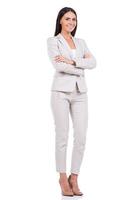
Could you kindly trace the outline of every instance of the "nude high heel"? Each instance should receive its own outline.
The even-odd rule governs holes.
[[[71,174],[68,179],[68,181],[72,190],[74,195],[78,196],[82,196],[83,194],[79,189],[77,184],[72,181],[71,180]]]
[[[70,197],[74,196],[69,184],[67,185],[69,186],[68,190],[65,191],[65,190],[62,185],[60,180],[59,178],[59,182],[61,189],[61,194],[64,196],[70,196]]]

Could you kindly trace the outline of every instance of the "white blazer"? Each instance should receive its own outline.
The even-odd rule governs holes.
[[[67,42],[62,35],[62,34],[59,33],[58,35],[53,37],[49,37],[47,40],[47,45],[48,53],[50,60],[56,71],[54,75],[54,77],[51,90],[58,91],[71,92],[75,89],[76,81],[80,92],[87,92],[87,87],[85,79],[84,74],[85,69],[92,69],[96,67],[96,60],[95,58],[88,48],[84,40],[82,39],[77,38],[73,37],[72,38],[76,47],[76,58],[72,60],[74,60],[76,64],[75,66],[70,64],[67,64],[63,62],[59,62],[59,63],[54,60],[55,56],[60,55],[61,55],[69,59],[71,59],[70,47],[69,46]],[[85,54],[90,52],[91,56],[90,58],[84,58],[84,54]]]

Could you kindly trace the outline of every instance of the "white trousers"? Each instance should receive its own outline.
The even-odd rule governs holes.
[[[73,144],[72,158],[71,163],[71,168],[70,172],[73,173],[77,174],[79,173],[84,153],[86,141],[86,135],[88,124],[88,98],[87,93],[80,93],[78,89],[77,84],[76,86],[75,91],[71,92],[51,91],[51,104],[52,112],[54,117],[55,129],[55,151],[56,167],[56,171],[61,173],[66,172],[66,155],[68,139],[69,127],[69,112],[71,115],[73,126],[74,133],[73,135],[74,139]]]

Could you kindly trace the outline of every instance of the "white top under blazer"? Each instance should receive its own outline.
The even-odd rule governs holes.
[[[95,58],[88,48],[84,40],[79,38],[76,38],[72,36],[76,49],[71,49],[64,37],[63,37],[61,33],[57,34],[59,35],[53,37],[49,37],[47,40],[47,45],[48,55],[52,64],[55,68],[55,72],[51,89],[53,91],[57,91],[72,92],[75,88],[77,82],[77,84],[80,92],[87,92],[87,87],[85,79],[85,70],[88,69],[92,69],[96,67],[96,60]],[[61,55],[67,58],[75,61],[76,65],[67,64],[63,62],[56,62],[54,57],[58,55]],[[90,58],[84,58],[84,56],[87,52],[91,55]]]
[[[76,57],[76,49],[70,49],[70,55],[73,61]]]

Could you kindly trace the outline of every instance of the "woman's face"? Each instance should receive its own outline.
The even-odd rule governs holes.
[[[72,12],[70,11],[65,14],[63,16],[60,21],[60,23],[62,27],[62,31],[64,31],[70,33],[75,29],[77,23],[76,19],[76,15]]]

